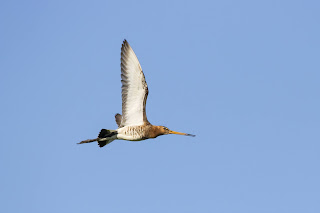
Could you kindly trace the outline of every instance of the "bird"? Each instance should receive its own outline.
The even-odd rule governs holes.
[[[115,140],[121,140],[138,141],[155,138],[161,135],[175,134],[180,135],[190,136],[194,137],[196,135],[173,131],[164,126],[157,126],[153,125],[148,121],[146,113],[146,105],[148,94],[148,88],[143,71],[136,55],[126,39],[122,42],[121,53],[121,61],[122,105],[122,115],[118,113],[115,116],[115,120],[119,128],[115,130],[101,129],[101,130],[97,138],[93,139],[84,140],[78,143],[79,144],[89,143],[97,141],[100,148],[103,147]]]

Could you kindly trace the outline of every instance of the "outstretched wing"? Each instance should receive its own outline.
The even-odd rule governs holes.
[[[137,57],[127,41],[124,39],[121,50],[121,65],[122,99],[122,114],[121,127],[126,126],[131,126],[142,125],[148,122],[146,115],[146,102],[148,94],[148,87],[146,82],[145,77]]]

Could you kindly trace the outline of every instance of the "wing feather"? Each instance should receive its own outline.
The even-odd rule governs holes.
[[[137,57],[128,42],[124,39],[121,50],[121,71],[122,93],[122,114],[121,127],[126,126],[131,126],[142,125],[148,122],[146,115],[146,102],[148,94],[148,87],[146,82],[145,77]]]

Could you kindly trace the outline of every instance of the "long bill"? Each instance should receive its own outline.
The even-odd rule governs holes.
[[[175,134],[182,135],[195,137],[195,135],[191,134],[183,133],[170,130],[169,129],[169,134]]]

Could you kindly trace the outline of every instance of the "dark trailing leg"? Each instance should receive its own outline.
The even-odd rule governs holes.
[[[89,139],[82,141],[76,144],[90,143],[98,140],[100,138],[95,138],[97,139]]]
[[[117,132],[116,130],[112,130],[102,129],[99,134],[97,139],[90,139],[79,142],[78,144],[89,143],[96,141],[98,142],[100,148],[112,142],[116,138],[111,139],[111,137],[117,134]]]

